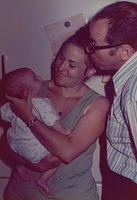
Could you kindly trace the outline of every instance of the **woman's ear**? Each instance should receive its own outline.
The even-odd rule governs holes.
[[[127,44],[123,44],[122,46],[121,44],[120,50],[120,54],[122,62],[123,61],[127,61],[131,56],[134,52],[135,51],[131,46]]]
[[[85,78],[84,79],[85,81],[89,79],[92,75],[96,73],[96,70],[93,68],[87,68],[85,72]]]
[[[88,78],[92,76],[92,75],[96,73],[96,70],[93,68],[88,68],[87,72],[87,76]]]

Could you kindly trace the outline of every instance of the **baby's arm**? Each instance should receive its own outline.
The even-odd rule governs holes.
[[[0,150],[1,158],[8,164],[12,167],[16,167],[16,165],[22,165],[26,167],[35,171],[37,171],[41,172],[46,171],[55,167],[59,166],[59,164],[61,161],[50,154],[40,161],[40,163],[36,164],[32,163],[20,156],[16,153],[12,151],[12,150],[9,146],[7,142],[7,135],[8,134],[4,133],[1,138],[0,143]]]
[[[51,154],[48,155],[42,159],[39,163],[33,165],[38,166],[39,169],[41,169],[41,172],[48,171],[46,170],[52,169],[57,167],[62,163],[60,159],[55,156]],[[45,167],[47,164],[47,162],[51,164],[50,165],[48,164],[50,167],[49,168],[45,168]]]
[[[34,163],[35,167],[39,168],[41,172],[44,172],[45,176],[43,176],[39,179],[38,179],[39,181],[37,182],[41,183],[41,181],[44,182],[41,180],[46,180],[53,174],[54,174],[57,168],[61,163],[61,161],[56,157],[50,154],[49,155],[43,158],[39,163],[35,164]],[[17,171],[22,180],[26,181],[30,181],[32,177],[31,176],[27,168],[22,165],[17,165],[16,168]],[[50,169],[46,170],[45,171],[45,167],[47,164],[47,159],[49,163],[50,160]]]

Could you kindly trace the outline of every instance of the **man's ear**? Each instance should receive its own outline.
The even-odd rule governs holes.
[[[121,44],[120,50],[121,60],[123,61],[127,61],[135,51],[131,46],[127,44],[123,44],[122,46]]]

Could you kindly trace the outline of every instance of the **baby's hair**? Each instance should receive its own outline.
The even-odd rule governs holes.
[[[20,68],[12,71],[6,74],[3,80],[2,81],[3,85],[4,93],[10,96],[19,98],[23,98],[23,94],[24,90],[26,90],[29,86],[24,80],[25,77],[27,73],[29,73],[33,71],[29,68],[25,67],[24,68]]]

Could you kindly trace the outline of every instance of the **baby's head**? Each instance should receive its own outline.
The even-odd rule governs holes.
[[[14,97],[20,98],[24,98],[26,95],[29,88],[31,88],[32,92],[32,96],[34,97],[38,96],[37,95],[40,91],[42,86],[42,82],[39,76],[36,75],[31,69],[27,68],[21,68],[12,71],[6,74],[6,75],[3,80],[3,82],[4,92],[8,95]]]

